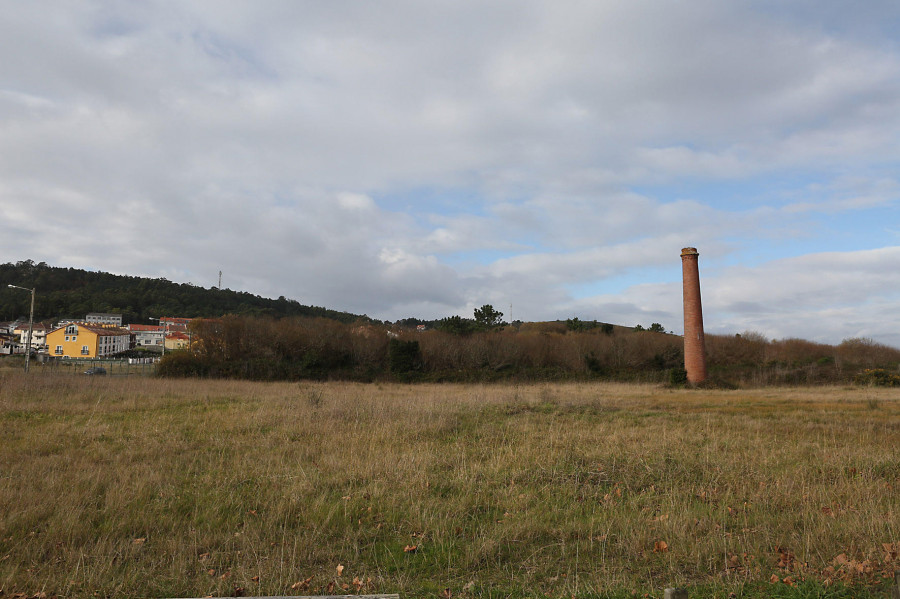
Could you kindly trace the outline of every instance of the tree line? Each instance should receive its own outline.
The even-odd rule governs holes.
[[[604,380],[654,382],[677,382],[683,369],[683,339],[676,335],[645,329],[596,326],[572,329],[566,322],[524,323],[519,327],[501,326],[465,331],[442,329],[419,331],[362,321],[344,323],[322,318],[291,317],[282,319],[233,315],[218,319],[197,320],[191,326],[192,350],[168,354],[160,364],[159,373],[164,376],[190,376],[274,380],[331,380],[432,382]],[[711,384],[728,387],[785,384],[821,384],[853,381],[862,371],[885,368],[895,373],[900,363],[900,351],[865,339],[849,339],[838,345],[819,344],[798,339],[768,340],[756,333],[731,336],[706,335]]]

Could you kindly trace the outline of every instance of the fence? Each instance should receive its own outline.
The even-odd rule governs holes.
[[[92,368],[103,368],[108,376],[151,376],[155,375],[158,358],[127,358],[123,359],[79,358],[68,359],[50,358],[40,363],[32,366],[33,371],[51,375],[64,375],[81,374]]]

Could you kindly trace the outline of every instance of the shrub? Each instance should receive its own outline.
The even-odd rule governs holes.
[[[886,369],[867,369],[855,375],[854,382],[859,385],[887,387],[900,387],[900,374],[888,372]]]
[[[169,377],[191,377],[204,375],[206,370],[203,360],[198,356],[186,350],[177,350],[169,353],[162,357],[158,364],[156,372],[158,376]]]
[[[688,380],[687,375],[687,371],[683,368],[672,368],[669,372],[669,381],[671,385],[676,386],[683,386],[687,384]]]
[[[419,341],[405,341],[391,338],[388,346],[389,360],[389,367],[392,374],[403,380],[408,380],[422,368],[422,355],[420,349]]]

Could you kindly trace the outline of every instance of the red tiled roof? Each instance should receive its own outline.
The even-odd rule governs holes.
[[[106,327],[96,324],[92,324],[81,322],[75,322],[57,327],[49,332],[54,332],[58,330],[66,328],[67,326],[74,325],[81,329],[87,330],[95,333],[101,336],[117,336],[130,335],[129,331],[118,327]]]
[[[160,332],[162,331],[162,327],[155,325],[132,324],[128,325],[129,330],[134,331],[147,331]]]

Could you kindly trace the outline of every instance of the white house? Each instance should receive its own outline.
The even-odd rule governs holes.
[[[106,324],[121,327],[122,323],[122,314],[102,313],[90,313],[86,315],[85,322],[89,324]]]

